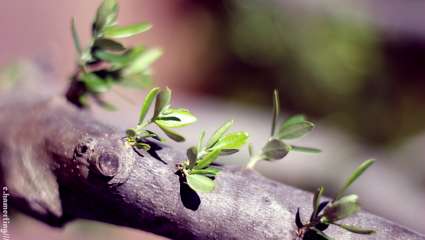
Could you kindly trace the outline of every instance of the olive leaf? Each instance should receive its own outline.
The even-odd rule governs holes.
[[[155,49],[148,49],[144,51],[139,51],[133,52],[130,56],[131,60],[128,65],[123,70],[123,76],[127,76],[135,74],[137,74],[144,71],[154,62],[162,55],[162,50],[158,48],[153,48]]]
[[[152,80],[151,76],[149,72],[142,72],[144,73],[137,74],[130,76],[120,79],[119,83],[120,85],[125,87],[132,88],[144,89],[150,86],[152,82]]]
[[[304,115],[301,115],[297,114],[299,115],[294,115],[289,117],[286,121],[283,122],[281,128],[287,127],[292,124],[302,123],[302,122],[306,121]]]
[[[264,160],[266,161],[283,159],[291,151],[295,151],[309,153],[317,153],[321,152],[319,149],[308,147],[287,144],[282,140],[289,140],[298,138],[303,136],[309,132],[314,128],[314,124],[308,121],[306,121],[304,115],[295,115],[290,117],[285,121],[281,123],[280,128],[276,130],[277,122],[278,121],[280,108],[279,103],[280,103],[278,91],[274,89],[273,96],[273,107],[271,129],[271,137],[267,141],[260,152],[256,154],[254,153],[252,145],[249,145],[249,153],[250,159],[245,168],[253,169],[258,161]]]
[[[277,160],[281,159],[287,155],[291,149],[291,147],[279,139],[271,138],[265,145],[262,150],[262,155],[265,157],[264,160]]]
[[[178,133],[171,129],[174,128],[186,126],[195,122],[196,121],[196,117],[192,115],[190,111],[180,108],[176,109],[170,108],[172,94],[170,89],[161,90],[158,88],[152,88],[146,96],[140,111],[138,123],[138,128],[142,129],[149,125],[153,123],[157,125],[168,137],[175,141],[180,142],[186,139]],[[153,115],[151,119],[146,121],[146,116],[153,103],[155,99],[155,107]],[[139,136],[140,139],[146,138],[146,136]]]
[[[160,128],[168,137],[177,142],[181,142],[185,141],[185,138],[181,135],[174,131],[166,127],[159,125],[158,125]]]
[[[161,126],[164,126],[168,128],[178,128],[189,125],[193,123],[197,120],[195,116],[193,116],[191,112],[189,110],[180,108],[181,109],[167,109],[167,110],[160,113],[156,118],[155,123]]]
[[[193,169],[194,165],[195,166],[197,159],[197,148],[195,147],[191,147],[189,148],[188,148],[186,153],[189,161],[188,169]]]
[[[172,92],[168,87],[164,90],[162,90],[150,96],[148,100],[150,106],[152,102],[155,94],[155,106],[153,115],[151,119],[147,124],[153,123],[157,125],[167,136],[175,141],[180,142],[185,140],[184,137],[172,130],[172,128],[178,128],[189,125],[193,123],[197,120],[192,114],[189,110],[181,108],[171,108],[171,102]]]
[[[236,153],[239,152],[239,149],[224,149],[220,152],[220,156],[222,156],[231,155]]]
[[[219,128],[218,128],[210,138],[207,143],[207,146],[208,148],[211,147],[217,143],[224,135],[230,128],[233,124],[234,123],[233,120],[231,120],[225,123]]]
[[[81,55],[82,51],[80,40],[76,27],[75,18],[72,18],[71,23],[71,29],[72,35],[74,46],[78,54]]]
[[[213,180],[220,171],[220,169],[211,166],[218,157],[222,155],[227,155],[236,153],[246,142],[248,135],[246,132],[234,132],[226,134],[229,129],[233,125],[233,121],[229,121],[225,123],[214,132],[205,145],[204,144],[205,134],[206,136],[205,130],[201,133],[199,141],[197,145],[189,148],[187,151],[187,159],[178,165],[178,169],[177,173],[184,178],[190,187],[197,192],[209,192],[213,190],[215,184]],[[170,108],[164,107],[165,111],[169,111]],[[167,96],[163,102],[167,103]],[[161,110],[158,116],[161,116]]]
[[[369,229],[365,229],[350,225],[338,223],[339,221],[349,217],[357,213],[360,209],[358,202],[358,196],[354,194],[344,196],[342,195],[351,184],[360,176],[373,164],[374,160],[367,160],[358,167],[347,181],[346,181],[337,197],[331,201],[320,201],[324,191],[324,187],[320,187],[315,193],[313,199],[313,210],[309,222],[305,224],[302,223],[299,214],[299,209],[295,216],[295,222],[299,230],[298,233],[303,233],[303,237],[307,239],[332,239],[326,235],[323,231],[327,229],[330,224],[335,225],[345,230],[359,234],[372,234],[376,231]],[[300,119],[299,121],[304,121]]]
[[[202,159],[206,155],[214,153],[212,156],[216,158],[220,155],[228,155],[236,153],[246,142],[249,136],[246,132],[241,131],[237,132],[233,132],[226,134],[226,133],[230,128],[233,124],[233,120],[232,120],[225,123],[214,132],[207,142],[207,144],[203,147],[203,143],[205,136],[205,132],[202,132],[199,142],[197,146],[198,152],[198,159]]]
[[[128,62],[128,57],[125,55],[120,54],[112,53],[108,51],[100,50],[96,50],[94,53],[94,57],[99,60],[109,63],[113,66],[110,67],[114,69],[119,69]]]
[[[314,128],[314,124],[310,122],[306,121],[301,121],[303,122],[295,122],[287,125],[283,124],[281,128],[279,129],[278,134],[278,138],[283,139],[292,139],[299,138],[303,136],[309,132]]]
[[[239,131],[241,132],[236,132],[228,134],[221,138],[212,148],[213,149],[218,149],[222,150],[229,149],[238,149],[245,144],[249,136],[247,132]]]
[[[212,177],[216,176],[219,172],[220,170],[216,168],[212,167],[207,167],[209,168],[199,169],[192,169],[191,174],[199,174],[207,176]]]
[[[363,234],[368,235],[376,233],[376,231],[374,230],[361,228],[356,226],[344,224],[334,223],[332,224],[335,225],[341,228],[354,233],[359,234]]]
[[[177,142],[181,142],[185,140],[183,136],[172,130],[172,128],[181,127],[188,125],[196,121],[196,118],[188,110],[180,108],[178,109],[174,109],[170,107],[172,93],[170,89],[159,90],[161,88],[152,88],[147,94],[143,102],[140,112],[137,127],[126,130],[126,139],[129,144],[134,147],[147,150],[151,147],[146,146],[148,137],[157,140],[163,141],[156,133],[146,129],[146,127],[152,123],[156,125],[171,139]],[[193,168],[196,160],[197,154],[196,148],[187,150],[191,168]],[[153,104],[155,100],[155,107],[153,115],[150,119],[146,117]]]
[[[203,146],[204,140],[206,133],[205,131],[202,131],[200,135],[200,138],[198,143],[196,147],[198,153],[199,152],[201,151]]]
[[[196,169],[202,169],[208,166],[215,161],[220,154],[221,150],[222,149],[218,149],[211,151],[206,154],[200,159],[198,159],[195,166],[193,167]]]
[[[172,94],[171,90],[167,87],[166,89],[162,91],[156,96],[156,100],[154,113],[153,118],[156,118],[159,114],[161,112],[168,106],[170,105],[171,101]]]
[[[188,174],[186,177],[187,184],[195,191],[198,192],[207,193],[213,191],[215,187],[215,183],[213,180],[206,176],[198,174]]]
[[[290,150],[293,151],[308,153],[320,153],[321,151],[320,149],[308,147],[292,145],[289,146],[291,146]]]
[[[154,88],[149,91],[144,100],[141,111],[140,111],[138,124],[144,123],[143,122],[154,100],[160,91],[160,89],[158,88]]]
[[[370,159],[365,161],[360,165],[359,165],[349,178],[346,181],[343,186],[339,191],[335,199],[338,199],[343,196],[343,195],[350,186],[367,170],[375,161],[374,159]]]
[[[72,79],[72,85],[67,92],[68,100],[80,107],[88,107],[87,96],[88,96],[101,106],[109,109],[111,105],[102,99],[102,94],[111,89],[113,85],[118,84],[126,87],[139,88],[143,88],[147,87],[151,80],[152,71],[150,67],[154,61],[158,59],[162,52],[160,49],[148,49],[142,46],[132,47],[127,48],[120,42],[115,39],[132,36],[149,30],[152,26],[148,23],[139,23],[126,26],[118,26],[117,22],[119,6],[116,0],[104,0],[98,8],[94,20],[92,27],[92,38],[89,45],[83,48],[79,39],[74,18],[71,22],[71,31],[74,45],[78,54],[78,70]]]
[[[111,51],[122,51],[126,50],[126,49],[123,44],[114,40],[106,38],[97,38],[93,44],[94,47],[104,50]]]
[[[273,93],[273,110],[272,117],[271,132],[271,136],[274,136],[275,134],[275,130],[277,122],[279,115],[280,108],[279,103],[279,98],[278,91],[275,89]]]
[[[320,212],[319,213],[320,200],[322,196],[324,191],[324,187],[321,186],[315,193],[313,199],[313,211],[310,220],[313,220]]]
[[[149,30],[150,28],[151,30],[152,25],[148,23],[137,23],[139,24],[134,24],[126,26],[108,26],[103,29],[103,37],[110,38],[125,38],[130,37]]]
[[[109,81],[101,78],[96,75],[97,74],[91,73],[83,73],[81,74],[80,75],[81,81],[84,82],[89,91],[96,93],[102,93],[108,91],[111,87],[111,85]]]
[[[358,196],[354,194],[350,194],[352,195],[345,196],[333,202],[326,208],[325,208],[323,216],[321,220],[324,223],[329,223],[344,219],[356,213],[360,210],[358,203]]]
[[[100,6],[97,11],[96,17],[94,21],[93,28],[93,35],[95,35],[100,32],[102,32],[105,27],[115,25],[118,14],[118,8],[119,8],[118,4],[116,0],[104,0]]]
[[[126,49],[126,51],[122,53],[112,53],[106,49],[95,49],[94,54],[95,57],[99,59],[111,63],[113,68],[121,69],[119,70],[123,71],[122,77],[127,77],[132,76],[136,74],[140,74],[144,73],[149,69],[145,67],[142,71],[136,72],[138,71],[130,72],[130,74],[124,74],[124,70],[128,67],[139,57],[146,51],[146,48],[142,46],[138,46],[128,49]]]

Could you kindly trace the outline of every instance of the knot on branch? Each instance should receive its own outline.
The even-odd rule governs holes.
[[[119,160],[118,156],[113,153],[102,153],[97,160],[97,164],[96,166],[99,173],[106,177],[111,177],[115,176],[118,172],[119,166]]]
[[[127,180],[134,162],[134,157],[132,149],[125,145],[123,141],[113,136],[109,136],[105,135],[100,137],[92,137],[87,136],[81,139],[74,149],[73,159],[78,175],[88,179],[91,183],[103,185],[103,184],[112,185],[123,183]]]

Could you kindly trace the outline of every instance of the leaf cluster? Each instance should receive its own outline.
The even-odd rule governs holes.
[[[250,145],[250,154],[251,160],[248,164],[247,168],[253,168],[257,161],[263,160],[267,161],[271,161],[283,159],[290,151],[297,151],[311,153],[319,153],[321,150],[314,148],[306,147],[287,144],[285,141],[297,139],[302,137],[308,133],[314,128],[314,124],[306,120],[303,115],[295,115],[290,117],[284,121],[278,126],[279,111],[280,109],[279,102],[280,102],[277,90],[275,90],[273,94],[273,111],[270,137],[259,153],[255,154],[254,153],[252,145]]]
[[[243,131],[227,133],[230,128],[233,124],[233,121],[228,121],[215,131],[205,144],[204,142],[205,136],[205,132],[202,132],[198,145],[192,147],[187,150],[187,160],[179,165],[179,171],[184,178],[186,183],[196,192],[210,192],[214,190],[215,186],[214,178],[219,173],[219,169],[211,166],[216,159],[220,156],[233,154],[239,151],[239,150],[246,142],[248,138],[248,134]]]
[[[88,47],[82,49],[74,18],[71,27],[74,44],[79,56],[79,69],[73,80],[76,86],[84,86],[76,92],[78,100],[84,107],[88,96],[92,97],[104,107],[112,107],[100,98],[101,94],[111,89],[114,84],[119,84],[132,87],[145,87],[150,82],[151,64],[161,56],[161,50],[147,48],[142,45],[131,47],[125,47],[118,39],[130,37],[146,31],[152,27],[149,23],[141,23],[124,26],[117,25],[118,9],[118,4],[116,0],[104,0],[98,9],[92,25],[91,40]],[[208,193],[215,189],[215,179],[221,170],[213,165],[218,156],[234,154],[248,141],[248,134],[242,131],[228,133],[234,122],[229,120],[219,128],[205,141],[205,131],[202,132],[198,144],[187,149],[187,159],[177,165],[177,173],[193,191]],[[153,88],[147,94],[142,105],[136,127],[127,129],[125,140],[137,152],[141,150],[148,151],[151,147],[150,138],[160,141],[164,140],[156,132],[146,129],[149,125],[154,124],[159,128],[170,138],[175,141],[180,142],[186,139],[172,129],[193,124],[197,120],[188,109],[171,107],[172,93],[170,89]],[[368,160],[359,166],[332,201],[321,201],[324,190],[322,186],[315,192],[313,200],[313,211],[308,222],[304,224],[301,219],[299,208],[294,219],[298,228],[297,237],[304,239],[332,239],[323,232],[332,224],[351,232],[362,234],[371,234],[375,231],[341,223],[339,221],[348,218],[359,211],[358,196],[354,194],[345,195],[346,191],[368,167],[373,164],[374,160]],[[275,89],[273,96],[273,112],[270,137],[259,153],[254,154],[252,145],[249,146],[250,160],[247,167],[252,169],[259,160],[272,161],[284,158],[291,151],[318,153],[319,149],[288,144],[284,141],[301,138],[314,128],[314,124],[308,121],[301,115],[291,116],[278,126],[279,112],[279,98],[278,93]],[[147,117],[153,104],[154,108],[150,118]]]
[[[72,20],[71,29],[75,47],[79,56],[79,70],[73,80],[81,83],[84,87],[79,94],[79,98],[80,102],[83,106],[87,106],[87,97],[91,96],[104,107],[111,105],[103,101],[99,96],[103,93],[111,89],[114,84],[118,84],[129,87],[144,88],[150,83],[151,70],[150,65],[161,56],[161,50],[156,48],[150,49],[141,45],[134,47],[126,47],[118,40],[120,39],[134,36],[150,29],[151,25],[148,23],[140,23],[123,26],[117,25],[117,20],[119,7],[116,0],[104,0],[97,10],[97,13],[92,25],[91,40],[87,48],[82,48],[75,24],[75,19]]]
[[[332,201],[320,201],[325,189],[321,186],[315,193],[313,199],[313,210],[308,223],[304,224],[301,219],[299,209],[297,211],[295,221],[298,228],[298,236],[302,239],[333,239],[324,233],[330,224],[334,225],[351,232],[359,234],[372,234],[376,231],[368,229],[364,229],[356,226],[339,223],[338,221],[345,219],[357,213],[360,209],[358,201],[358,196],[354,194],[345,195],[346,190],[375,162],[371,159],[364,162],[359,166],[347,180],[336,196]]]
[[[172,130],[174,128],[178,128],[192,124],[197,120],[189,110],[181,108],[172,108],[171,105],[172,92],[168,87],[163,90],[159,88],[153,88],[148,93],[145,98],[140,112],[137,126],[134,128],[127,129],[126,134],[126,139],[129,144],[137,149],[149,150],[150,146],[146,141],[149,137],[157,140],[161,140],[158,134],[145,128],[149,125],[154,124],[160,128],[167,136],[175,141],[180,142],[186,139],[178,133]],[[155,102],[154,110],[151,118],[147,118],[150,109],[154,102]]]

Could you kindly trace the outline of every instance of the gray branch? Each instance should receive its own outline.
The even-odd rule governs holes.
[[[122,140],[124,133],[96,121],[89,113],[79,110],[60,98],[35,101],[18,100],[9,97],[0,101],[0,160],[2,183],[9,189],[13,206],[25,213],[53,226],[61,226],[74,219],[81,218],[110,223],[139,229],[175,239],[254,239],[281,239],[290,240],[295,239],[296,227],[294,222],[295,212],[299,206],[304,220],[311,211],[312,194],[265,178],[250,170],[244,170],[238,167],[224,167],[216,179],[216,189],[211,193],[203,193],[197,194],[190,190],[175,173],[177,163],[185,159],[184,154],[158,142],[151,143],[155,146],[150,152],[137,153]],[[400,239],[425,239],[423,236],[382,218],[363,211],[356,216],[348,219],[346,223],[376,229],[378,234],[370,236],[357,235],[332,227],[325,231],[336,239],[379,239],[383,240]]]

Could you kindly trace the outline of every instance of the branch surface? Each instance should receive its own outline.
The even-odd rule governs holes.
[[[136,228],[174,239],[253,239],[272,239],[289,240],[296,239],[294,218],[297,207],[301,209],[303,219],[307,219],[307,214],[311,212],[312,194],[268,179],[250,170],[243,170],[237,167],[224,167],[216,179],[216,189],[211,193],[195,193],[188,188],[176,174],[176,163],[185,159],[184,154],[156,141],[151,151],[137,154],[123,140],[124,132],[105,125],[95,120],[89,113],[79,110],[60,98],[36,100],[21,97],[3,98],[0,102],[0,166],[2,183],[7,186],[12,198],[13,206],[25,213],[53,226],[62,226],[73,219],[82,218]],[[363,211],[348,220],[344,223],[376,229],[378,234],[370,236],[356,235],[331,226],[326,233],[336,239],[423,240],[424,236],[367,212]]]

